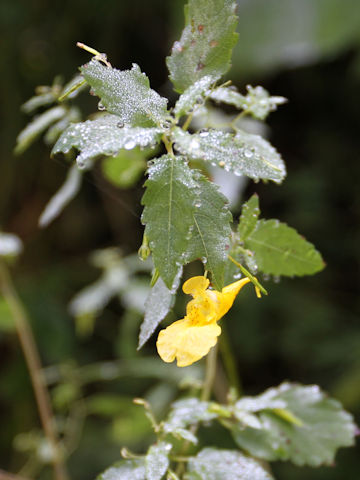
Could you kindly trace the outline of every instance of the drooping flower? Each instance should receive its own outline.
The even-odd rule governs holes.
[[[186,316],[182,319],[175,322],[165,329],[160,331],[157,342],[157,347],[160,357],[166,362],[171,362],[177,359],[177,366],[182,367],[190,365],[205,356],[216,343],[218,337],[221,333],[221,328],[217,323],[227,312],[231,307],[237,295],[242,287],[250,281],[247,277],[224,287],[221,291],[209,290],[209,280],[202,276],[196,276],[191,278],[184,283],[183,288],[184,293],[192,295],[193,299],[188,304],[186,310]]]

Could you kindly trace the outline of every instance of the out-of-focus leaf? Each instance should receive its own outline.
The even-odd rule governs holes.
[[[219,131],[205,130],[197,134],[190,134],[179,128],[173,130],[173,139],[177,150],[193,159],[206,161],[232,172],[236,175],[245,175],[255,180],[271,180],[277,183],[281,183],[286,174],[285,165],[279,153],[266,140],[259,136],[247,133],[239,130],[236,135]]]
[[[309,465],[315,467],[325,464],[332,464],[337,448],[354,445],[355,427],[351,415],[344,411],[338,401],[329,398],[316,386],[303,386],[294,384],[284,383],[278,387],[270,389],[258,397],[240,399],[235,406],[236,410],[249,410],[253,412],[258,412],[258,418],[261,424],[258,428],[247,427],[240,423],[233,425],[232,432],[235,440],[239,446],[255,456],[269,460],[290,460],[299,465]]]
[[[81,72],[95,94],[100,97],[103,108],[117,116],[119,122],[132,127],[150,127],[162,124],[166,119],[167,112],[166,108],[167,104],[167,100],[151,89],[148,77],[141,71],[138,65],[133,64],[132,69],[122,71],[109,67],[103,65],[96,60],[90,60],[92,61],[80,68]]]
[[[254,230],[249,234],[244,243],[246,248],[250,249],[254,254],[254,258],[259,270],[266,274],[291,276],[295,275],[299,276],[310,275],[322,270],[325,265],[320,253],[315,249],[314,245],[304,239],[296,230],[277,220],[259,220]]]
[[[165,474],[169,466],[169,454],[171,450],[172,446],[170,443],[164,442],[160,442],[151,446],[149,449],[145,458],[146,468],[146,480],[161,480]]]
[[[209,88],[215,81],[217,79],[210,75],[206,75],[192,85],[187,88],[184,92],[179,98],[175,105],[174,110],[175,117],[178,118],[185,114],[189,112],[193,109],[195,105],[199,105],[203,104],[205,96],[209,94],[210,92]]]
[[[68,203],[74,198],[79,191],[81,186],[82,173],[75,163],[69,170],[65,182],[52,198],[46,206],[39,219],[39,225],[43,228],[49,225],[55,218],[59,216]]]
[[[105,115],[93,120],[89,120],[84,122],[71,125],[60,137],[56,143],[52,151],[52,155],[59,153],[68,153],[74,146],[80,153],[76,158],[79,167],[88,168],[92,165],[91,161],[100,155],[113,156],[117,155],[120,149],[131,150],[137,146],[141,147],[154,146],[159,142],[162,133],[162,129],[158,128],[126,127],[121,123],[116,115]]]
[[[210,93],[210,98],[216,101],[232,105],[239,109],[242,109],[256,118],[260,120],[264,120],[270,112],[276,110],[277,106],[286,102],[286,98],[279,96],[270,96],[268,92],[261,86],[253,87],[249,85],[247,87],[248,92],[246,96],[240,94],[233,86],[229,87],[219,87]]]
[[[145,316],[140,328],[138,349],[140,349],[147,341],[153,333],[159,324],[165,317],[174,303],[175,295],[180,279],[182,272],[181,268],[176,278],[175,292],[168,289],[162,279],[160,277],[151,289],[145,303]]]
[[[272,476],[266,468],[265,464],[258,460],[235,450],[227,450],[211,448],[205,448],[198,453],[196,457],[191,458],[188,463],[188,472],[185,476],[185,480],[273,480]]]
[[[118,462],[104,472],[98,476],[96,480],[146,480],[145,463],[144,459],[126,459]]]
[[[72,99],[74,98],[87,86],[83,76],[79,75],[76,75],[65,85],[58,99],[60,101],[62,101],[66,99]]]
[[[110,393],[99,393],[86,397],[86,408],[88,414],[96,415],[100,415],[106,417],[113,417],[119,415],[124,415],[126,411],[135,410],[137,411],[137,407],[134,404],[132,398],[122,395]]]
[[[139,148],[135,148],[129,151],[121,150],[116,156],[104,158],[102,162],[102,171],[106,179],[118,187],[123,188],[128,188],[134,186],[146,168],[146,164],[144,154]]]
[[[52,92],[48,92],[32,97],[21,106],[21,110],[26,113],[29,114],[33,113],[37,108],[49,105],[55,102],[56,98]]]
[[[233,0],[190,0],[185,9],[185,27],[179,41],[175,42],[172,48],[171,56],[167,57],[167,63],[170,73],[170,78],[178,92],[182,92],[205,75],[212,75],[216,80],[225,74],[230,67],[230,61],[233,48],[237,41],[237,35],[235,31],[237,24],[237,18],[235,14],[236,4]]]
[[[20,133],[17,138],[17,143],[13,153],[20,154],[24,152],[36,139],[40,135],[52,124],[60,119],[66,115],[67,111],[64,107],[60,106],[56,106],[34,118],[32,122],[27,125]]]
[[[259,199],[257,194],[254,194],[243,206],[238,227],[238,231],[240,235],[241,240],[245,241],[248,236],[252,233],[255,228],[260,214],[259,203]]]
[[[9,308],[8,304],[3,297],[0,296],[0,332],[11,332],[15,330],[15,324],[13,318],[13,316]]]
[[[69,108],[66,115],[58,121],[51,125],[47,131],[44,136],[44,140],[47,145],[53,146],[59,137],[63,132],[67,128],[68,128],[71,123],[77,123],[81,121],[81,114],[80,110],[76,107],[71,107],[73,108]]]

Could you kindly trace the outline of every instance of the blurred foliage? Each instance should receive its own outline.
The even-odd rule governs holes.
[[[125,444],[139,451],[145,451],[144,433],[152,434],[141,407],[131,404],[133,396],[147,396],[160,416],[177,394],[176,386],[180,373],[195,389],[199,371],[191,375],[172,369],[147,356],[155,354],[152,342],[140,352],[136,352],[140,314],[125,311],[114,299],[101,315],[92,336],[86,340],[76,337],[74,323],[65,307],[77,291],[98,279],[98,271],[86,261],[89,253],[95,249],[119,244],[126,255],[135,252],[141,243],[140,211],[141,185],[123,191],[108,184],[97,170],[86,174],[82,192],[47,231],[39,231],[37,224],[40,213],[65,176],[64,164],[49,159],[49,148],[38,142],[20,158],[11,156],[17,134],[28,120],[19,112],[21,104],[31,96],[36,85],[49,84],[60,71],[67,82],[87,56],[74,45],[79,40],[107,52],[113,65],[127,69],[134,60],[150,78],[152,88],[173,98],[164,60],[183,25],[183,0],[121,1],[34,2],[2,0],[0,7],[0,37],[2,52],[0,113],[3,119],[0,135],[1,170],[0,215],[2,228],[20,235],[26,247],[22,260],[16,267],[16,283],[29,312],[44,364],[60,364],[46,370],[59,417],[71,411],[70,433],[80,442],[70,461],[70,470],[76,479],[89,479],[119,457],[119,447]],[[243,195],[248,199],[254,191],[260,194],[264,218],[276,216],[296,227],[319,248],[329,266],[317,277],[265,284],[271,294],[259,303],[248,293],[227,316],[226,323],[246,394],[254,394],[285,379],[320,384],[360,418],[360,344],[358,287],[360,198],[357,184],[359,143],[358,128],[360,3],[354,0],[239,0],[240,38],[233,60],[232,78],[242,92],[247,81],[263,84],[268,90],[289,99],[289,103],[269,118],[271,140],[287,161],[288,176],[281,189],[273,185],[248,185]],[[5,470],[18,471],[25,459],[16,436],[30,431],[30,438],[37,438],[39,425],[28,374],[6,309],[0,301],[0,414],[2,429],[0,440],[0,463]],[[359,463],[357,450],[348,448],[337,456],[337,468],[306,469],[281,463],[273,468],[276,479],[340,480],[357,477]],[[203,434],[218,441],[231,448],[232,441],[224,432],[212,429]],[[83,94],[78,101],[86,114],[95,109],[95,99]],[[172,315],[180,319],[185,308],[180,298]],[[221,374],[216,385],[219,397],[225,392]],[[89,380],[78,385],[86,367]],[[86,422],[83,401],[88,407]],[[49,478],[46,470],[41,479]]]

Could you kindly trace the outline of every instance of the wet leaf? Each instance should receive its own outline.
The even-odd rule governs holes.
[[[237,41],[237,35],[235,31],[237,24],[237,18],[235,14],[236,4],[233,0],[190,0],[185,9],[185,27],[182,33],[180,40],[174,43],[171,54],[167,59],[167,63],[170,73],[170,78],[178,92],[182,92],[205,75],[211,75],[218,79],[227,72],[230,67],[230,61],[233,48]]]
[[[92,61],[80,68],[81,72],[95,94],[100,98],[102,107],[110,113],[117,115],[118,121],[133,127],[148,127],[159,125],[165,120],[167,113],[167,100],[151,89],[148,77],[141,71],[138,65],[133,64],[132,69],[122,71],[109,67],[103,65],[96,60],[90,60]]]
[[[135,148],[130,151],[122,150],[114,157],[107,157],[102,160],[102,171],[105,178],[114,185],[121,188],[129,188],[136,184],[136,183],[142,175],[146,167],[146,163],[144,153],[139,148]]]
[[[187,88],[184,92],[179,98],[175,105],[174,110],[175,117],[178,118],[186,114],[192,110],[196,105],[202,105],[206,96],[210,93],[210,87],[215,81],[217,79],[210,75],[208,75],[203,77],[192,85]]]
[[[205,448],[198,453],[196,457],[191,458],[188,464],[188,472],[185,477],[186,480],[272,480],[273,478],[262,462],[254,458],[248,456],[236,450],[227,450],[211,448]]]
[[[160,442],[151,446],[149,449],[145,458],[146,468],[146,480],[161,480],[165,474],[169,466],[169,459],[168,457],[172,447],[171,443],[164,442]]]
[[[202,160],[206,161],[232,172],[236,175],[244,175],[256,180],[271,180],[277,183],[281,183],[286,174],[285,165],[281,157],[275,149],[266,140],[259,136],[240,131],[235,135],[230,133],[225,133],[221,131],[203,131],[197,134],[190,134],[178,128],[173,131],[173,139],[177,150],[181,153],[188,156],[193,159]]]
[[[241,240],[245,241],[248,236],[252,233],[256,226],[260,212],[259,205],[259,199],[257,194],[254,194],[243,206],[238,227],[238,231],[240,235]]]
[[[97,477],[97,480],[146,480],[145,465],[144,459],[129,459],[125,460],[122,460],[118,462]]]
[[[162,132],[161,128],[124,127],[116,115],[105,115],[93,120],[88,120],[84,122],[71,125],[60,137],[53,148],[52,155],[59,153],[68,153],[72,148],[76,148],[80,153],[76,159],[79,167],[86,168],[90,168],[94,159],[101,155],[112,156],[117,155],[121,149],[131,150],[137,146],[146,147],[150,145],[154,146],[160,139]]]

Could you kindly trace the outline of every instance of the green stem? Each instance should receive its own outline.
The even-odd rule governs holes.
[[[190,113],[187,118],[182,127],[182,128],[185,132],[188,128],[191,122],[193,117],[193,113]]]
[[[204,383],[201,395],[201,401],[207,401],[210,399],[211,393],[215,378],[216,372],[217,357],[218,345],[216,344],[210,351],[207,357],[206,362],[207,360],[206,367],[206,371]]]
[[[244,267],[232,257],[228,255],[229,260],[233,262],[241,271],[245,276],[249,278],[249,279],[263,294],[268,295],[268,293],[265,288],[261,285],[255,276],[254,276]]]
[[[223,322],[222,327],[222,331],[220,339],[220,350],[228,379],[231,386],[235,391],[236,396],[239,397],[242,390],[233,354],[230,343],[226,325]]]
[[[53,454],[52,461],[56,480],[68,480],[62,453],[60,449],[57,435],[54,424],[54,418],[51,406],[49,395],[43,373],[39,354],[26,312],[20,299],[13,285],[9,270],[5,262],[0,259],[0,291],[8,305],[12,314],[17,332],[29,372],[33,388],[41,422],[44,432]]]

